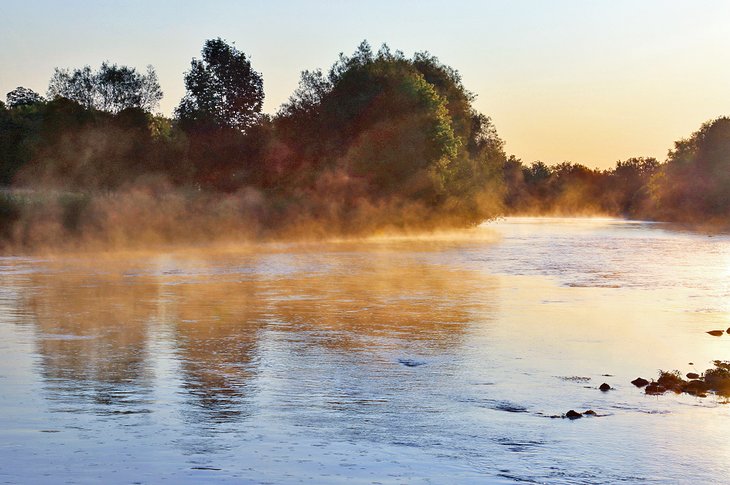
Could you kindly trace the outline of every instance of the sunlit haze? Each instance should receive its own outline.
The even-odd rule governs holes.
[[[384,483],[726,483],[730,472],[730,116],[730,0],[282,0],[278,1],[0,0],[0,481],[4,483]]]
[[[164,93],[160,111],[170,116],[184,92],[182,75],[207,38],[222,37],[250,56],[254,67],[264,75],[265,111],[273,114],[296,87],[301,70],[330,67],[340,52],[351,53],[364,38],[377,48],[382,42],[407,54],[426,49],[461,72],[465,86],[477,95],[476,108],[492,117],[509,152],[528,162],[538,159],[551,164],[568,160],[603,169],[631,156],[654,156],[663,161],[674,140],[687,136],[704,121],[730,113],[730,28],[730,1],[500,1],[446,2],[427,1],[327,2],[157,2],[7,1],[0,3],[3,27],[0,31],[0,96],[21,85],[44,94],[54,67],[98,66],[104,60],[144,68],[148,63],[156,67]]]

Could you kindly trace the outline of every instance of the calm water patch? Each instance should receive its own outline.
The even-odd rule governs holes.
[[[663,225],[606,219],[512,218],[484,225],[471,231],[428,238],[398,238],[250,247],[237,250],[183,250],[153,255],[96,255],[38,259],[17,257],[0,260],[0,483],[343,483],[718,483],[730,476],[729,407],[714,397],[700,398],[684,395],[647,396],[629,382],[638,376],[655,378],[659,369],[701,372],[715,359],[730,359],[730,337],[711,337],[705,330],[730,327],[730,238],[672,231]],[[598,413],[578,420],[548,419],[572,409]],[[606,393],[597,389],[604,381],[613,388]]]

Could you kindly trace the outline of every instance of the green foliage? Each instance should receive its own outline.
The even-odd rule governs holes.
[[[263,80],[260,74],[253,69],[246,55],[219,38],[205,41],[201,60],[192,59],[190,71],[186,72],[184,80],[187,91],[176,111],[177,116],[182,126],[188,130],[196,129],[201,130],[228,128],[244,132],[256,123],[259,119],[264,98]]]
[[[12,182],[18,170],[30,161],[32,154],[40,139],[40,133],[43,122],[43,113],[51,107],[52,103],[44,104],[37,103],[35,104],[22,104],[7,110],[0,110],[0,186],[7,186]]]
[[[135,68],[104,62],[96,72],[92,71],[90,66],[72,70],[56,68],[49,84],[47,95],[50,100],[60,97],[74,101],[86,108],[115,113],[131,108],[137,108],[150,112],[154,110],[163,96],[156,73],[152,66],[148,66],[145,74],[138,73]]]
[[[502,143],[488,117],[476,113],[471,106],[473,96],[464,89],[458,73],[427,53],[421,53],[408,60],[401,52],[392,53],[385,45],[376,54],[364,41],[350,57],[342,55],[325,76],[320,70],[303,72],[299,87],[279,112],[275,122],[278,136],[289,149],[288,167],[305,167],[311,179],[316,179],[316,174],[329,170],[343,171],[360,183],[365,183],[372,197],[403,197],[424,202],[433,207],[446,207],[448,201],[471,198],[497,184],[505,157]],[[458,211],[475,204],[452,204]]]
[[[155,173],[174,175],[177,182],[184,166],[181,162],[186,147],[171,124],[154,117],[140,108],[127,108],[115,114],[88,108],[66,98],[57,98],[49,102],[15,106],[9,110],[0,111],[0,185],[17,185],[27,187],[84,190],[113,189],[132,182],[138,177]]]
[[[4,237],[22,246],[38,246],[59,238],[85,238],[96,231],[97,236],[128,231],[163,204],[174,219],[161,218],[153,226],[165,232],[182,218],[203,222],[218,208],[235,218],[250,217],[252,223],[276,234],[327,233],[356,233],[384,227],[415,228],[478,222],[495,213],[492,197],[498,196],[505,149],[490,119],[472,109],[473,95],[465,91],[458,73],[424,52],[409,59],[385,46],[375,53],[363,42],[352,56],[341,56],[328,72],[307,71],[299,87],[274,120],[260,114],[264,97],[261,75],[253,69],[246,55],[219,39],[206,41],[200,59],[194,59],[185,77],[186,92],[172,120],[149,114],[162,95],[153,69],[139,75],[134,69],[105,63],[96,72],[88,66],[72,70],[56,69],[48,90],[48,102],[28,90],[14,90],[6,107],[0,104],[0,185],[12,187],[8,192],[25,198],[0,200],[0,219]],[[242,224],[226,223],[222,230]]]

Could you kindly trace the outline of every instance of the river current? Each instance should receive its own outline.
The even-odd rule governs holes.
[[[705,331],[730,327],[730,236],[693,233],[661,224],[604,219],[507,218],[466,231],[422,237],[385,237],[360,240],[206,248],[174,248],[153,252],[0,257],[0,483],[548,483],[724,483],[730,476],[730,407],[720,396],[647,395],[629,382],[637,377],[656,378],[660,369],[702,373],[715,359],[730,360],[730,334],[714,338]],[[570,410],[594,410],[597,415],[571,420],[560,417]],[[597,389],[604,381],[613,388],[606,393]]]

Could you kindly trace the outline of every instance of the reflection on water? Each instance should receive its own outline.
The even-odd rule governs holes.
[[[149,285],[128,285],[118,275],[102,277],[69,273],[47,275],[33,274],[28,276],[29,291],[23,293],[19,301],[18,313],[31,319],[36,328],[38,353],[41,357],[41,373],[47,384],[50,399],[58,403],[61,409],[67,411],[84,411],[92,404],[94,412],[113,413],[148,412],[145,407],[153,381],[148,365],[149,359],[147,346],[148,332],[146,324],[155,310],[155,302],[151,297]]]
[[[711,424],[730,415],[716,400],[676,396],[649,399],[627,383],[639,374],[653,378],[658,367],[686,369],[689,360],[701,366],[727,355],[729,340],[711,339],[703,331],[727,320],[729,241],[612,220],[593,221],[513,219],[462,234],[426,239],[389,239],[321,244],[277,245],[214,251],[175,251],[165,255],[83,256],[45,259],[5,258],[0,261],[0,383],[6,391],[0,398],[1,479],[16,482],[158,482],[163,475],[177,483],[206,481],[339,482],[344,480],[413,482],[429,478],[435,481],[584,483],[683,480],[711,482],[728,473],[726,429]],[[594,409],[607,417],[570,422],[548,417],[572,409]],[[595,388],[608,380],[615,390],[603,394]],[[696,249],[689,262],[685,249],[689,243]],[[668,444],[664,436],[683,437]]]
[[[297,418],[313,427],[327,426],[320,414],[332,411],[354,417],[390,403],[371,379],[384,366],[398,366],[398,358],[425,357],[446,349],[457,349],[466,325],[474,314],[485,313],[491,295],[475,295],[476,290],[489,290],[493,283],[486,277],[473,272],[419,264],[397,252],[363,253],[339,244],[330,255],[312,254],[310,248],[298,255],[280,251],[259,255],[204,255],[203,259],[171,256],[133,261],[104,260],[101,264],[84,260],[39,262],[15,284],[22,289],[16,302],[19,321],[34,324],[45,394],[53,412],[90,413],[99,415],[153,413],[155,405],[153,393],[162,344],[175,367],[177,405],[184,422],[204,435],[227,422],[241,422],[256,412],[255,407],[265,400],[268,413],[274,410],[285,414],[302,405],[309,409]],[[332,433],[348,432],[331,422]],[[275,388],[280,382],[295,382],[282,389]],[[336,356],[332,362],[321,361],[322,356]],[[261,393],[261,378],[267,388]]]

